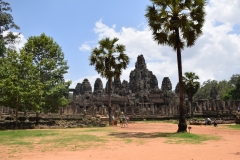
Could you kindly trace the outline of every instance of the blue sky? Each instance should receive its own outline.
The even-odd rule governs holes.
[[[148,67],[157,77],[160,88],[163,77],[169,77],[172,83],[174,89],[178,79],[176,53],[170,48],[166,46],[159,46],[152,39],[151,33],[148,28],[146,19],[144,16],[147,5],[151,4],[149,0],[123,0],[119,1],[109,0],[73,0],[69,1],[59,0],[4,0],[10,3],[13,11],[12,15],[16,24],[20,27],[20,30],[12,30],[15,32],[21,32],[21,42],[15,46],[20,49],[27,40],[29,36],[39,36],[42,32],[53,38],[62,48],[69,66],[69,71],[65,78],[72,81],[72,89],[85,78],[89,79],[93,87],[94,81],[99,77],[93,66],[89,66],[89,57],[92,49],[97,45],[99,40],[105,37],[119,37],[119,43],[126,45],[126,54],[128,54],[131,60],[127,70],[124,71],[121,80],[125,79],[129,82],[129,73],[133,69],[138,55],[143,54]],[[240,74],[240,19],[236,16],[240,14],[240,0],[209,0],[206,9],[207,14],[202,36],[197,41],[195,46],[182,51],[183,72],[190,71],[195,72],[200,78],[201,82],[211,79],[219,80],[228,79],[234,74]],[[104,86],[106,81],[103,78]]]

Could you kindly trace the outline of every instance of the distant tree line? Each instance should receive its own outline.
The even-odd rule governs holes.
[[[240,100],[240,74],[233,74],[230,79],[229,81],[225,80],[219,81],[214,80],[210,80],[210,79],[204,82],[203,83],[196,94],[195,95],[196,98],[202,99],[206,99],[210,98],[210,92],[213,86],[214,87],[217,89],[220,99],[227,100]]]

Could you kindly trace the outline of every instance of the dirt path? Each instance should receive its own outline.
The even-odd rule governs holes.
[[[157,160],[161,159],[166,160],[240,160],[240,130],[236,130],[230,129],[224,126],[215,127],[211,126],[192,126],[191,132],[194,133],[199,134],[216,135],[221,137],[221,139],[216,141],[207,141],[202,144],[171,144],[165,143],[166,139],[164,138],[153,138],[149,136],[156,132],[174,132],[178,129],[176,124],[162,123],[151,123],[147,124],[143,123],[142,124],[136,123],[134,124],[130,124],[128,128],[112,127],[114,130],[119,131],[112,135],[111,141],[104,143],[104,146],[96,147],[83,150],[70,151],[64,150],[55,150],[43,152],[39,152],[35,151],[31,152],[27,151],[17,155],[17,159],[28,160],[98,160],[107,160],[105,159],[114,160]],[[133,139],[136,138],[136,141],[128,143],[127,139]],[[117,139],[121,138],[127,141],[115,141],[115,137]],[[142,135],[135,138],[136,134],[141,134]]]

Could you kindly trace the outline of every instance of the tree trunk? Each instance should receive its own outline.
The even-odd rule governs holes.
[[[19,108],[18,104],[19,106],[18,100],[19,102],[18,97],[17,95],[16,108],[16,113],[15,114],[16,118],[16,122],[15,120],[16,124],[15,128],[18,129],[18,106]]]
[[[187,131],[186,114],[186,109],[184,105],[184,94],[182,78],[182,67],[181,58],[180,41],[179,30],[177,27],[175,30],[175,34],[177,49],[177,58],[178,66],[179,82],[179,86],[180,100],[179,113],[180,113],[179,117],[179,121],[178,128],[177,132],[185,132]]]
[[[112,125],[112,115],[111,100],[111,89],[112,85],[111,87],[112,83],[112,79],[111,78],[107,81],[109,82],[108,85],[109,90],[108,91],[108,97],[109,95],[108,104],[108,109],[109,121],[109,125]]]
[[[40,124],[39,123],[39,114],[37,110],[36,115],[36,125]]]

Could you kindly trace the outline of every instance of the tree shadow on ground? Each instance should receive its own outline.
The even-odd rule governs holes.
[[[113,132],[115,133],[110,133],[109,136],[112,136],[118,138],[159,138],[170,137],[174,135],[175,134],[179,134],[176,132],[169,133],[167,132],[155,132],[151,133],[137,132]]]

